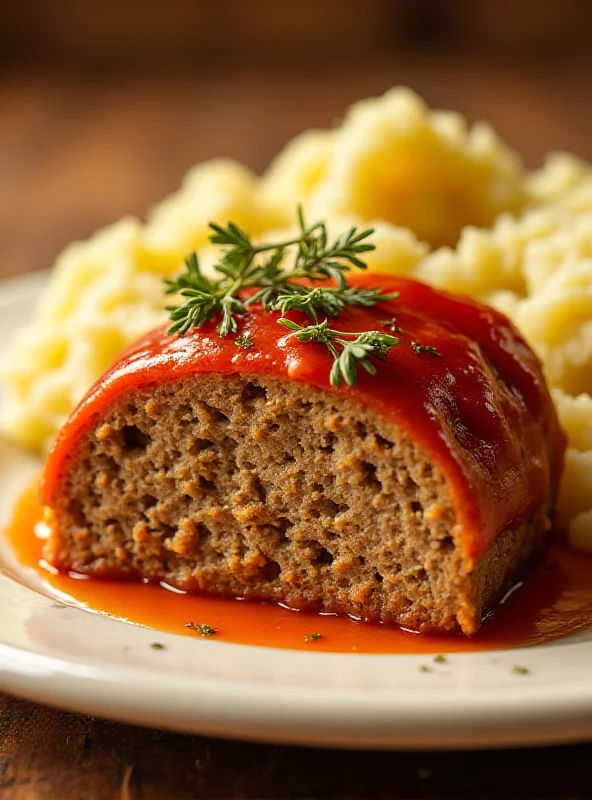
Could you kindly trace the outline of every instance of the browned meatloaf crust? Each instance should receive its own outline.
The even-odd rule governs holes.
[[[81,435],[51,513],[53,531],[48,558],[82,572],[108,576],[143,576],[186,589],[281,600],[292,607],[308,607],[400,624],[408,628],[476,631],[483,613],[496,599],[523,562],[542,546],[549,523],[546,504],[537,509],[525,523],[503,532],[471,571],[455,538],[455,510],[444,477],[396,424],[351,401],[347,396],[275,378],[210,373],[129,390]]]

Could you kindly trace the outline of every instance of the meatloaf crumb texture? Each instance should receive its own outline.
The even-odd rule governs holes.
[[[50,514],[52,532],[45,554],[54,564],[90,574],[113,577],[147,577],[184,589],[282,601],[292,607],[307,607],[402,625],[415,630],[461,630],[468,635],[476,630],[484,613],[527,559],[543,544],[550,523],[543,507],[524,524],[501,534],[490,551],[470,570],[461,549],[453,502],[445,478],[398,426],[350,401],[347,397],[279,379],[210,373],[147,386],[125,393],[89,426],[71,454]]]

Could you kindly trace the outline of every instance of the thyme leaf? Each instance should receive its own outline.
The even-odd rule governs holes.
[[[300,342],[318,342],[325,345],[334,359],[330,375],[331,386],[337,387],[343,382],[350,387],[356,386],[358,376],[358,368],[362,367],[369,375],[375,375],[378,370],[370,358],[385,360],[390,349],[399,344],[399,338],[379,331],[348,332],[329,328],[327,319],[320,323],[303,326],[288,318],[282,316],[277,322],[289,330]]]

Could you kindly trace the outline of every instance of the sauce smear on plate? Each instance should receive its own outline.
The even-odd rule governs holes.
[[[36,484],[24,494],[17,504],[7,535],[21,565],[34,571],[41,577],[46,591],[60,601],[73,602],[95,612],[162,631],[201,637],[194,627],[187,628],[187,623],[209,625],[217,631],[211,638],[227,642],[292,649],[366,653],[398,654],[456,652],[504,649],[536,644],[592,628],[592,557],[577,553],[560,544],[553,545],[545,561],[534,568],[524,585],[518,585],[484,622],[474,637],[418,635],[393,626],[363,623],[347,618],[286,609],[274,603],[264,603],[181,593],[165,586],[138,582],[109,581],[71,573],[59,573],[42,560],[42,540],[38,535],[41,530],[42,511],[37,501]],[[314,633],[319,633],[321,638],[308,638]]]

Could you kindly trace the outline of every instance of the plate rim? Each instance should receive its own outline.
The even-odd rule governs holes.
[[[420,699],[395,692],[389,704],[389,694],[337,691],[323,697],[323,717],[319,720],[318,703],[324,690],[292,686],[287,694],[284,686],[251,686],[246,693],[243,686],[196,678],[178,679],[161,695],[153,695],[150,705],[145,703],[146,693],[154,690],[154,680],[131,669],[101,667],[100,678],[92,666],[74,663],[0,644],[0,679],[2,689],[28,699],[64,709],[138,725],[164,728],[186,733],[282,744],[361,749],[433,750],[452,749],[491,749],[592,741],[592,690],[589,685],[561,687],[551,699],[546,690],[533,687],[506,693],[502,699],[498,694],[473,691],[471,695],[447,696],[427,691]],[[96,689],[98,685],[109,692],[108,703]],[[193,693],[194,703],[186,702]],[[352,716],[356,727],[352,732]]]
[[[469,749],[592,741],[592,678],[552,687],[518,681],[509,688],[484,690],[473,688],[448,692],[427,685],[420,690],[367,690],[279,684],[243,683],[199,677],[179,677],[161,693],[153,691],[163,670],[152,671],[132,665],[116,666],[54,655],[14,642],[0,630],[0,689],[40,702],[135,724],[164,727],[184,732],[289,744],[382,749]],[[18,306],[36,300],[50,272],[45,270],[0,280],[0,306],[7,315],[18,315]],[[0,562],[0,618],[10,612],[6,597],[15,596],[21,613],[51,604],[49,599],[5,573]],[[338,663],[345,658],[356,658],[358,663],[415,664],[432,657],[428,655],[348,654],[280,651],[296,658]],[[222,660],[248,654],[250,660],[269,660],[270,648],[190,640],[196,653],[218,654]],[[454,653],[454,661],[471,656],[475,664],[491,655],[511,661],[535,648],[506,651],[485,651],[485,655]],[[94,615],[103,624],[130,627],[124,622]],[[159,638],[168,643],[188,638],[159,632]],[[568,639],[557,648],[578,647],[578,642]],[[73,608],[70,617],[88,616],[88,612]],[[131,637],[146,640],[150,629],[140,629],[145,633]],[[8,320],[0,318],[0,333]]]

